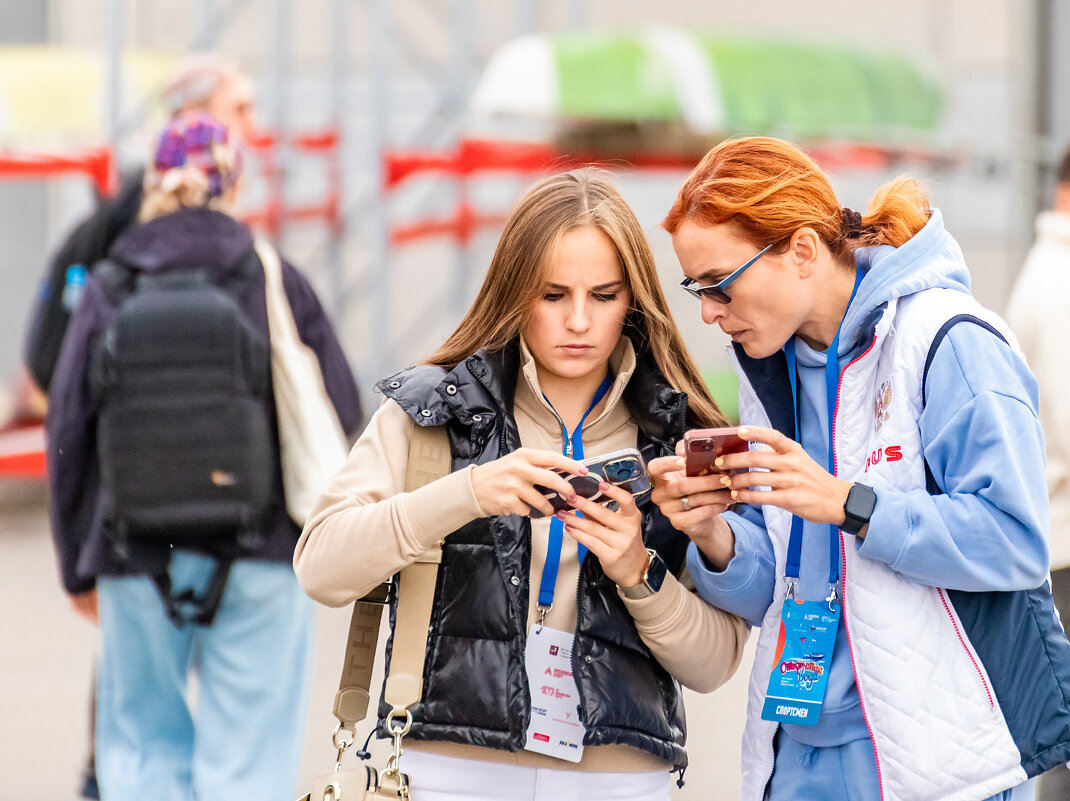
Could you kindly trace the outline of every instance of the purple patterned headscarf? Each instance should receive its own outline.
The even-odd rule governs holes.
[[[186,168],[194,168],[204,176],[208,183],[208,198],[220,197],[236,185],[242,169],[241,151],[231,143],[227,128],[214,117],[204,111],[190,111],[174,117],[159,135],[153,161],[153,166],[162,186],[167,187],[169,171],[176,170],[176,176]]]

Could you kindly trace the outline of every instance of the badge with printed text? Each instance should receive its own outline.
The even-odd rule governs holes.
[[[816,725],[821,711],[836,636],[841,606],[835,601],[800,601],[789,597],[784,603],[777,645],[761,718],[765,720],[802,725]]]
[[[531,713],[525,749],[572,762],[579,762],[582,756],[585,727],[579,719],[579,697],[572,671],[573,634],[535,624],[530,628],[526,650],[526,665],[531,703]]]

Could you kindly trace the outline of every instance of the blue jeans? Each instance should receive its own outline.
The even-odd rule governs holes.
[[[261,801],[292,801],[300,761],[312,656],[313,606],[300,589],[290,563],[239,561],[234,564],[213,625],[176,627],[168,620],[156,588],[147,576],[98,579],[102,642],[98,677],[97,770],[102,796],[110,801],[182,801],[239,798]],[[203,593],[214,563],[204,555],[175,551],[169,569],[175,593],[189,587]],[[189,674],[197,677],[196,706],[190,694]]]
[[[776,752],[774,773],[769,786],[768,801],[881,801],[872,743],[868,738],[853,741],[840,746],[814,747],[799,743],[779,729],[775,741]],[[1007,790],[991,797],[986,801],[1011,801],[1013,791]]]

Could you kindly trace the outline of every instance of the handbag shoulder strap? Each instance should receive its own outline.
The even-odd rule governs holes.
[[[441,546],[427,551],[400,571],[397,614],[390,670],[383,696],[396,714],[403,715],[406,708],[419,701],[422,694],[422,675],[436,579],[442,556]],[[354,604],[339,687],[334,704],[334,713],[342,729],[350,731],[367,716],[370,700],[370,685],[383,609],[388,599],[390,583],[383,583]],[[445,426],[424,427],[416,424],[410,442],[404,491],[410,492],[448,474],[451,468],[451,454]]]
[[[257,236],[254,242],[254,250],[265,273],[265,296],[269,333],[272,339],[300,342],[296,325],[285,290],[283,282],[281,261],[275,248],[265,239]]]

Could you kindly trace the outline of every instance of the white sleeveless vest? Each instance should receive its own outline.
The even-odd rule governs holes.
[[[913,583],[882,563],[858,556],[854,535],[842,534],[843,574],[843,612],[863,711],[873,741],[883,801],[979,801],[1027,779],[1021,760],[983,666],[966,635],[944,590]],[[844,368],[835,418],[833,449],[839,478],[866,483],[876,490],[906,491],[927,486],[918,421],[922,410],[921,379],[929,347],[943,323],[960,314],[970,314],[992,325],[1017,349],[1017,345],[1005,323],[964,292],[948,289],[931,289],[890,301],[877,325],[871,346]],[[760,801],[772,772],[775,725],[760,718],[774,653],[785,590],[783,578],[791,515],[775,507],[762,507],[774,548],[777,574],[774,602],[763,620],[749,688],[748,713],[743,745],[742,799]],[[768,418],[741,369],[740,414],[742,423],[769,426]]]

